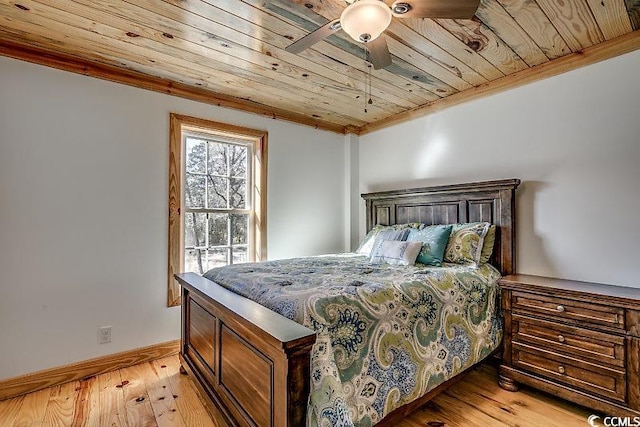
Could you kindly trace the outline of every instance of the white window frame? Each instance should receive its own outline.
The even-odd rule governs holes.
[[[247,243],[234,245],[232,239],[231,221],[228,222],[227,244],[213,246],[209,245],[209,233],[205,231],[205,244],[199,247],[190,247],[184,246],[183,251],[194,249],[208,250],[213,249],[227,249],[227,264],[233,264],[233,253],[234,247],[246,247],[248,260],[253,262],[256,258],[249,253],[254,244],[255,239],[253,211],[253,195],[251,190],[254,181],[253,172],[253,141],[247,141],[242,139],[187,129],[182,130],[182,151],[186,152],[187,138],[195,139],[229,145],[237,145],[247,148],[247,164],[245,180],[246,180],[245,208],[189,208],[186,202],[186,191],[182,191],[182,204],[185,217],[188,213],[223,214],[239,214],[248,216]],[[221,177],[227,179],[227,195],[230,195],[230,180],[237,177],[232,177],[228,166],[226,175],[214,175],[214,177]],[[190,173],[195,176],[202,175],[206,178],[212,173]],[[205,183],[205,199],[208,199],[208,181]],[[187,172],[185,167],[183,173],[183,183],[186,183]],[[208,168],[209,152],[207,148],[205,162]]]

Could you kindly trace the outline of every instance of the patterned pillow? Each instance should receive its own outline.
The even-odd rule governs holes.
[[[376,225],[370,230],[364,238],[359,244],[359,245],[355,251],[355,253],[359,254],[370,255],[373,244],[377,235],[381,230],[381,226]]]
[[[412,265],[414,264],[422,246],[421,242],[395,241],[390,240],[386,241],[382,241],[370,258],[370,262],[374,264],[386,263],[394,265]]]
[[[426,265],[441,266],[449,238],[452,229],[452,225],[430,225],[419,230],[411,229],[406,241],[417,241],[422,243],[422,247],[416,261]]]
[[[457,224],[453,226],[445,252],[444,259],[445,262],[464,264],[469,263],[477,265],[479,264],[484,241],[486,235],[488,231],[490,224],[486,222],[477,222],[475,223]]]
[[[379,246],[385,241],[391,241],[389,240],[398,241],[405,241],[408,235],[410,230],[407,228],[398,230],[390,228],[391,229],[385,229],[379,232],[376,237],[374,242],[370,253],[374,254]]]
[[[496,226],[492,224],[489,228],[484,240],[479,264],[483,264],[488,262],[493,252],[495,244],[496,230]]]
[[[409,223],[405,224],[398,224],[389,226],[379,225],[374,226],[364,238],[360,243],[355,253],[370,256],[372,251],[373,246],[375,242],[376,238],[381,231],[390,230],[400,230],[410,228],[418,228],[422,225],[418,223]]]

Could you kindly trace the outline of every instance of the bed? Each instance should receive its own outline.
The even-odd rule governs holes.
[[[192,375],[219,421],[233,425],[282,426],[321,425],[349,425],[354,419],[357,425],[390,425],[459,379],[462,372],[495,349],[500,336],[495,322],[486,322],[475,300],[476,319],[470,323],[478,332],[480,344],[475,341],[471,351],[476,357],[469,357],[469,346],[455,353],[452,349],[464,347],[456,327],[449,325],[448,332],[439,335],[441,341],[421,347],[439,370],[419,385],[415,379],[421,377],[403,351],[402,341],[392,333],[385,339],[379,331],[395,327],[392,321],[375,328],[378,358],[355,359],[344,349],[357,346],[369,332],[362,321],[368,314],[360,306],[369,305],[383,311],[393,309],[398,319],[397,298],[413,294],[410,300],[426,307],[424,295],[414,289],[417,278],[432,277],[435,283],[443,270],[427,269],[418,266],[401,270],[370,266],[364,256],[343,254],[319,258],[240,266],[210,274],[212,280],[190,273],[175,275],[182,286],[182,325],[181,362],[185,371]],[[378,224],[389,225],[409,223],[440,224],[487,222],[495,225],[496,240],[490,266],[467,270],[462,266],[450,265],[469,291],[468,297],[457,297],[445,278],[438,286],[445,300],[449,294],[463,302],[481,296],[483,307],[495,308],[494,292],[477,292],[478,274],[483,273],[494,283],[500,273],[512,274],[515,266],[515,192],[520,180],[513,179],[382,192],[365,194],[367,231]],[[332,270],[347,281],[334,287],[329,279],[321,292],[327,307],[323,313],[310,313],[282,295],[307,294],[311,286],[304,286],[306,270],[327,274]],[[331,350],[326,329],[337,326],[326,319],[339,319],[361,332],[357,342],[343,340]],[[369,296],[371,301],[357,301],[359,309],[336,310],[336,299],[356,294]],[[375,293],[376,275],[392,275],[395,291],[387,292],[387,300]],[[434,315],[423,310],[422,317],[407,314],[411,330],[426,330],[423,326]],[[390,375],[395,375],[396,387],[389,391]],[[446,305],[464,311],[474,311],[456,304]],[[254,284],[241,286],[245,280]],[[346,271],[336,267],[345,264]],[[226,288],[215,282],[224,281]]]

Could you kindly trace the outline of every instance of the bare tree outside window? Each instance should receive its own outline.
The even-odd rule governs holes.
[[[185,138],[185,176],[184,201],[185,205],[184,228],[185,236],[184,251],[185,261],[184,270],[201,274],[214,267],[248,261],[250,201],[247,196],[250,192],[247,171],[250,170],[251,144],[246,144],[214,140],[195,134],[186,133]]]

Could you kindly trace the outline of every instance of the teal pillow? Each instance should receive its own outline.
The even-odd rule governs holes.
[[[449,238],[452,229],[452,225],[431,225],[418,230],[412,228],[406,240],[409,241],[418,241],[423,243],[422,247],[416,261],[426,265],[437,266],[441,266]]]

